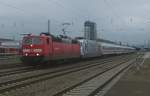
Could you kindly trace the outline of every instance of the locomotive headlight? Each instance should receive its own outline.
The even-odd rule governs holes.
[[[26,53],[25,56],[28,56],[28,53]]]
[[[36,56],[39,56],[41,54],[37,53]]]
[[[42,52],[42,49],[36,49],[32,50],[35,52]]]

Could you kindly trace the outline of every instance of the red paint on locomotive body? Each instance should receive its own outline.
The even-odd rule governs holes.
[[[53,42],[53,59],[60,59],[75,58],[80,57],[80,45],[78,44],[67,44],[63,43]]]
[[[23,38],[22,49],[22,56],[25,60],[22,61],[26,61],[26,60],[30,59],[29,61],[29,63],[31,59],[32,61],[32,58],[36,59],[36,57],[40,57],[44,59],[45,60],[57,60],[73,58],[79,58],[80,56],[80,46],[78,42],[77,41],[75,42],[71,42],[73,41],[72,39],[68,40],[67,39],[57,38],[51,35],[49,36],[42,35],[40,36],[32,36],[28,35],[30,36],[26,36]],[[27,59],[25,58],[29,58]]]

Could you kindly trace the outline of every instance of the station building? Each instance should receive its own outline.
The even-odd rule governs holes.
[[[20,44],[18,43],[20,42],[15,40],[9,39],[0,38],[0,55],[14,55],[19,53],[20,45],[19,47]]]
[[[84,23],[84,37],[87,39],[92,40],[96,40],[97,39],[97,35],[96,24],[95,22],[87,21]]]

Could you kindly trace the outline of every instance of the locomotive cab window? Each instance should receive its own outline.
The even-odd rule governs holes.
[[[42,40],[40,38],[36,37],[31,37],[33,38],[24,38],[23,43],[24,44],[28,45],[33,44],[38,45],[42,43]]]
[[[28,44],[32,44],[32,39],[30,38],[24,38],[23,40],[23,44],[30,45]]]
[[[35,45],[41,44],[41,39],[37,37],[36,37],[32,38],[32,40],[33,44],[37,44]]]

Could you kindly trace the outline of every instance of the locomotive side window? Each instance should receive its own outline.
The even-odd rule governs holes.
[[[47,44],[49,44],[49,38],[46,39]]]

